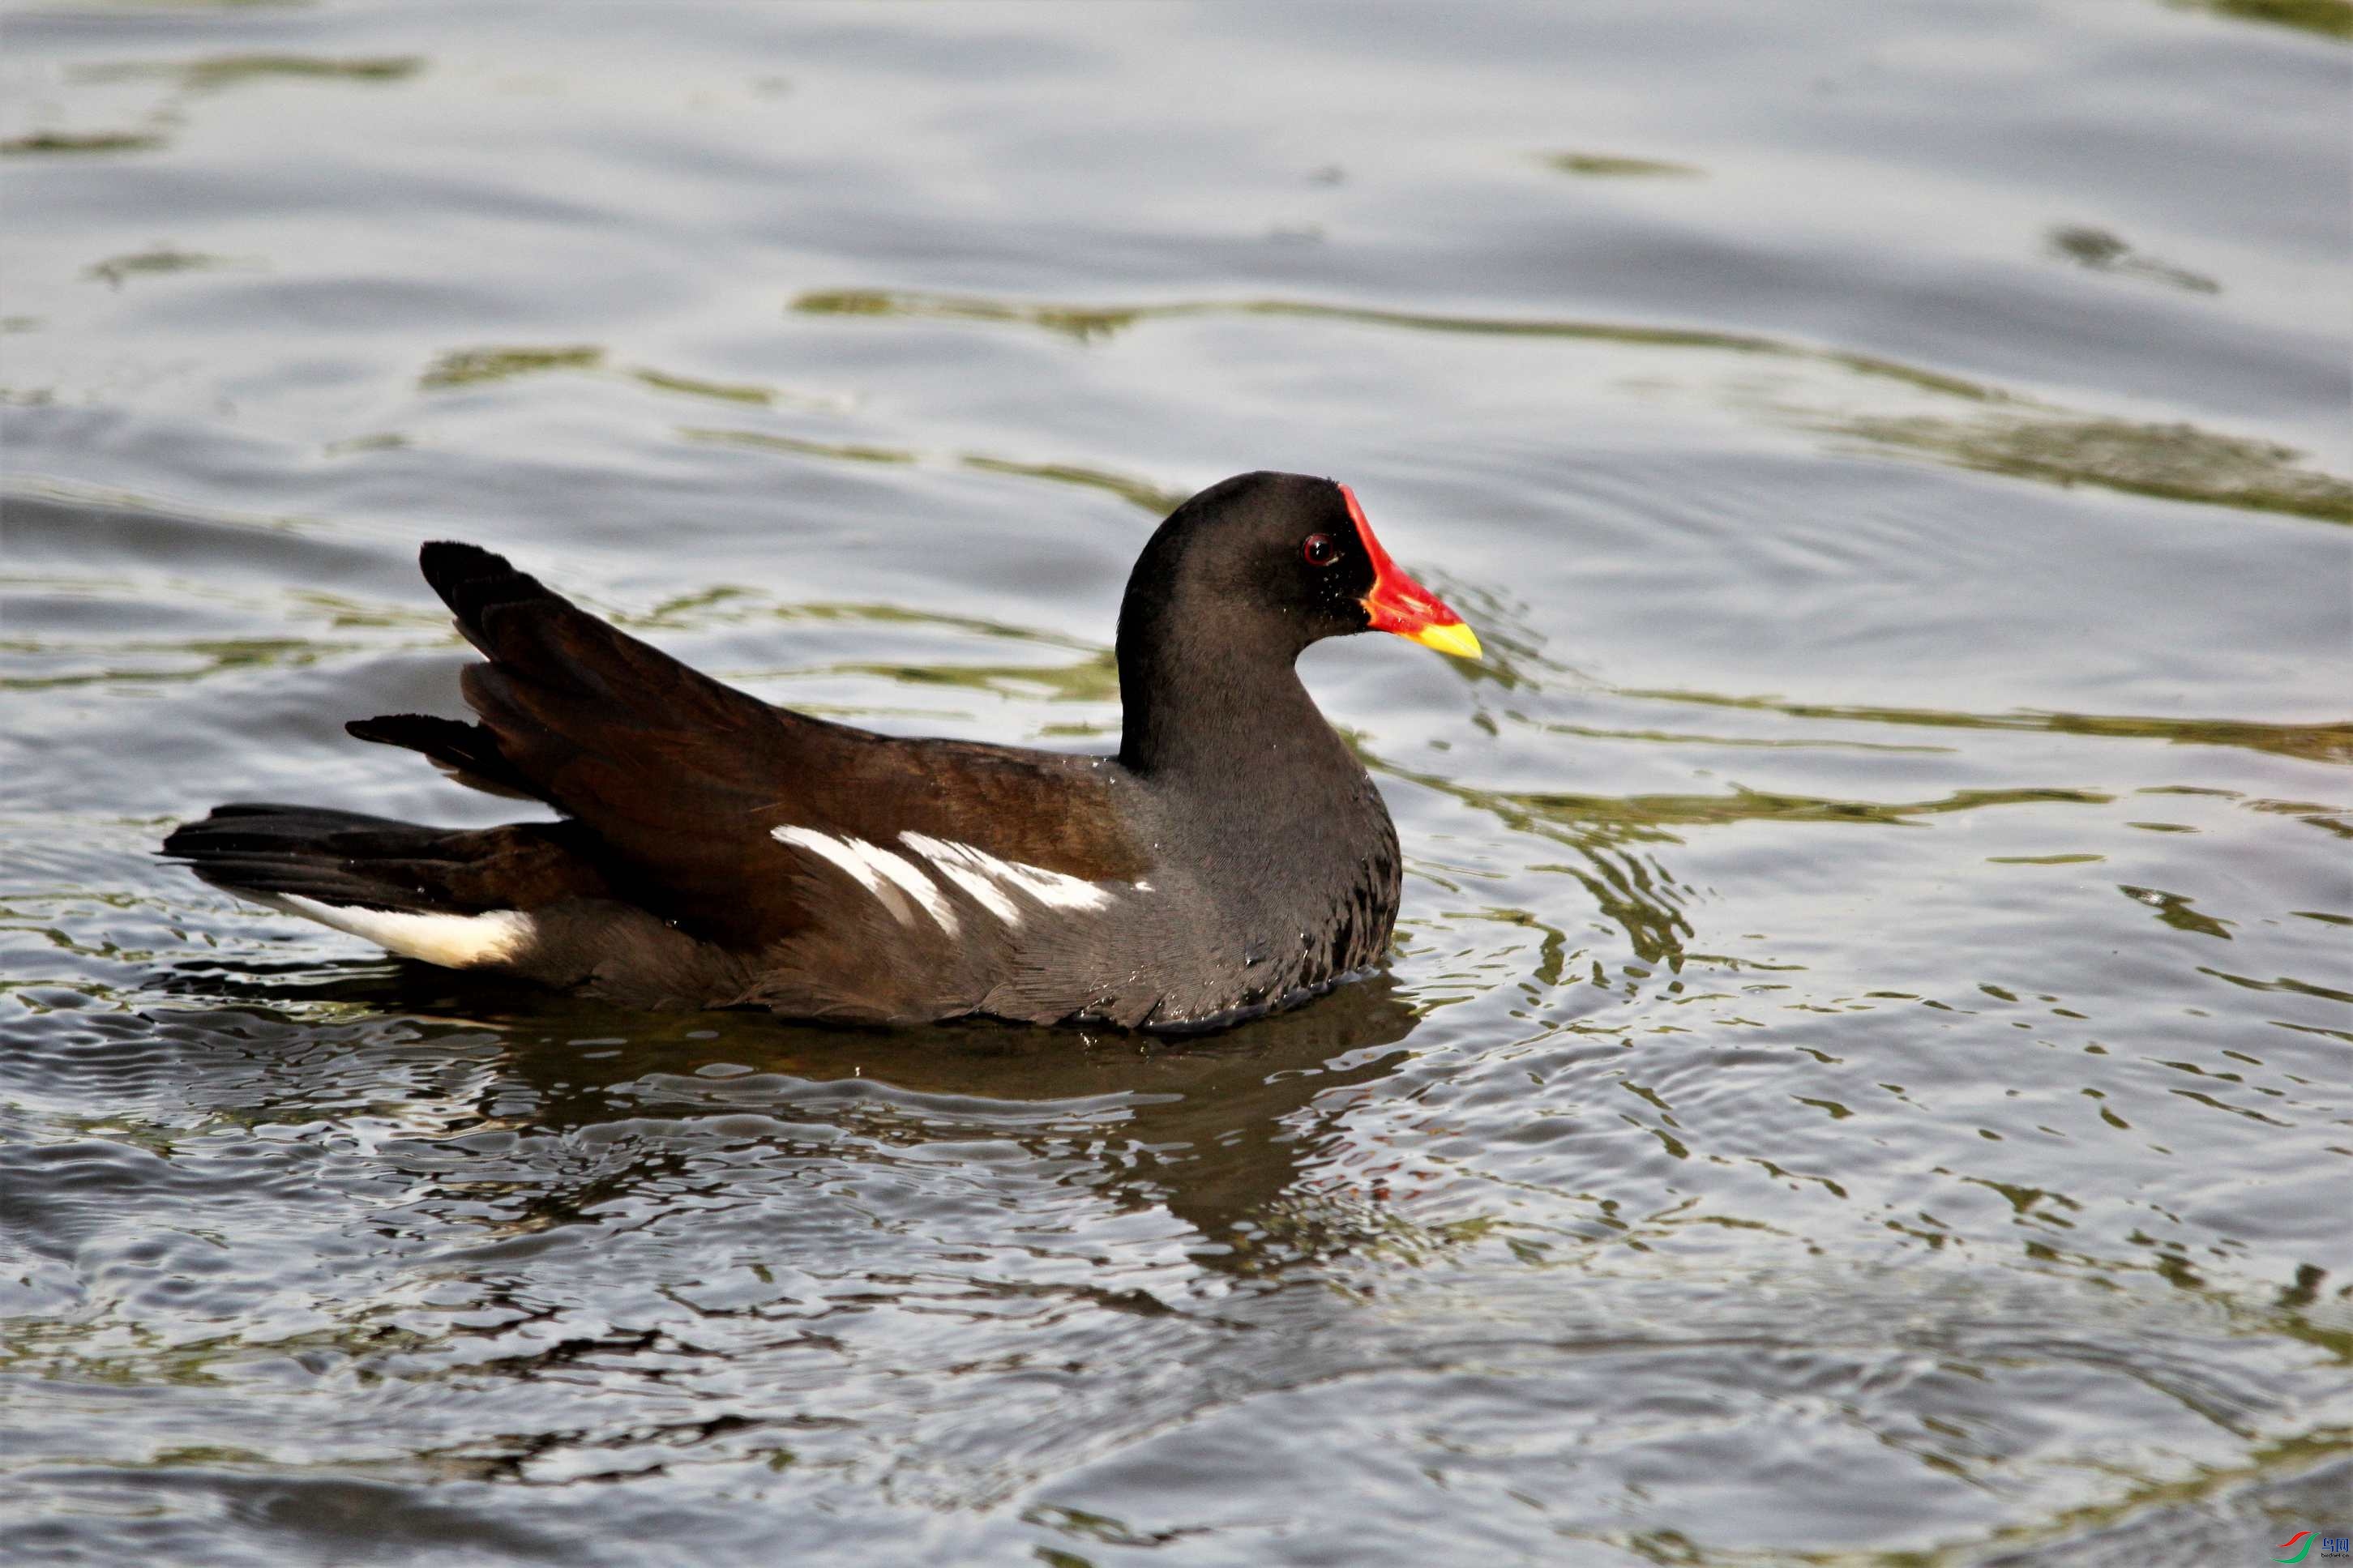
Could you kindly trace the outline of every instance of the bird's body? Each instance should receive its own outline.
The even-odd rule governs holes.
[[[164,847],[214,883],[431,963],[501,970],[636,1006],[765,1006],[792,1017],[899,1024],[967,1016],[1179,1030],[1210,1027],[1306,997],[1375,963],[1387,949],[1400,899],[1398,839],[1376,786],[1301,686],[1292,662],[1309,641],[1377,623],[1460,652],[1468,629],[1388,563],[1346,490],[1293,475],[1249,475],[1216,487],[1181,507],[1147,544],[1123,604],[1119,648],[1125,723],[1118,756],[1079,756],[959,741],[888,737],[772,706],[707,678],[576,607],[492,554],[464,544],[427,545],[422,566],[485,661],[463,672],[473,723],[407,714],[352,724],[354,734],[421,751],[463,783],[555,805],[564,821],[448,831],[304,806],[233,805],[175,832]]]

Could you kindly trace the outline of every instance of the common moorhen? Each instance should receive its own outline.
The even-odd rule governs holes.
[[[1263,471],[1227,479],[1178,506],[1146,543],[1124,591],[1116,637],[1124,728],[1116,756],[1070,755],[954,740],[889,737],[772,706],[708,678],[579,608],[495,554],[462,542],[427,543],[420,566],[484,661],[463,668],[462,691],[479,723],[404,714],[352,722],[351,734],[419,751],[464,784],[552,805],[563,820],[454,831],[316,807],[231,804],[171,834],[163,847],[212,884],[438,965],[499,970],[638,1006],[764,1006],[797,1018],[902,1024],[967,1016],[1183,1031],[1214,1027],[1306,999],[1376,963],[1388,943],[1401,893],[1398,839],[1378,790],[1300,684],[1293,661],[1317,639],[1376,628],[1473,658],[1478,639],[1452,611],[1393,564],[1346,486]]]

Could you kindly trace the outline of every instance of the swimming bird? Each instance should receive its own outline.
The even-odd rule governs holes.
[[[1125,587],[1116,634],[1124,729],[1116,755],[1078,755],[949,739],[887,736],[766,703],[702,674],[580,608],[491,552],[457,542],[424,545],[420,568],[482,659],[460,674],[472,722],[407,713],[351,722],[352,735],[418,751],[463,784],[552,805],[561,819],[460,831],[300,805],[227,805],[171,834],[162,847],[211,884],[434,964],[501,972],[638,1007],[765,1007],[794,1018],[893,1026],[972,1016],[1041,1024],[1076,1022],[1175,1033],[1209,1029],[1303,1001],[1374,965],[1387,951],[1401,899],[1398,841],[1378,789],[1303,689],[1293,662],[1321,638],[1380,629],[1472,659],[1481,647],[1457,615],[1389,559],[1348,487],[1306,476],[1260,471],[1224,480],[1179,505],[1149,538]]]

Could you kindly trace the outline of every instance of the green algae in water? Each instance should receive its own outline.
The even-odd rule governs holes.
[[[987,472],[1037,479],[1047,481],[1103,490],[1156,515],[1164,515],[1181,504],[1187,495],[1107,470],[1074,464],[1022,462],[979,454],[964,454],[958,460],[966,467]]]
[[[2236,19],[2295,28],[2327,37],[2353,40],[2353,4],[2346,0],[2170,0],[2174,5],[2193,4],[2217,14]]]
[[[681,437],[692,441],[744,447],[801,457],[826,458],[872,464],[911,465],[920,461],[919,454],[905,449],[855,443],[834,442],[763,432],[706,427],[682,427],[678,433]]]
[[[120,288],[129,278],[223,268],[242,265],[232,258],[202,253],[183,251],[167,247],[159,247],[149,250],[111,258],[87,268],[83,276]]]
[[[182,642],[132,642],[100,652],[123,660],[178,659],[187,661],[176,668],[159,668],[150,664],[111,663],[99,668],[41,676],[0,676],[0,690],[37,691],[79,687],[111,688],[199,681],[220,675],[268,668],[301,668],[326,659],[368,651],[360,645],[309,638],[195,638]]]
[[[428,389],[488,383],[553,371],[596,371],[605,367],[606,351],[592,344],[547,346],[501,346],[450,351],[438,357],[419,380]],[[773,404],[778,396],[773,389],[754,384],[723,383],[638,365],[621,373],[636,383],[660,392],[762,407]]]
[[[1702,176],[1704,172],[1695,166],[1668,161],[1580,152],[1561,152],[1544,155],[1544,163],[1558,172],[1582,177],[1620,178],[1683,178]]]
[[[946,459],[977,471],[1037,479],[1110,493],[1158,516],[1174,510],[1188,494],[1103,468],[1071,463],[1026,462],[978,453],[964,453]],[[800,457],[827,458],[857,462],[912,465],[938,460],[911,449],[853,442],[834,442],[776,433],[711,427],[681,427],[680,437],[692,441],[744,447]]]
[[[166,139],[154,133],[121,132],[76,133],[44,132],[0,141],[0,156],[93,155],[148,151],[164,146]]]
[[[2046,242],[2051,253],[2092,270],[2135,276],[2200,293],[2219,293],[2221,286],[2214,279],[2142,254],[2113,232],[2088,226],[2063,226],[2050,231]]]
[[[411,446],[409,437],[398,432],[378,432],[328,443],[322,449],[322,455],[329,457],[345,457],[375,452],[402,449]]]
[[[90,82],[164,78],[192,90],[214,90],[263,79],[330,80],[384,84],[407,79],[424,70],[427,62],[422,57],[407,56],[339,58],[284,53],[252,53],[213,56],[185,61],[131,62],[87,67],[74,72],[75,79]]]
[[[1985,858],[1987,864],[2010,865],[2058,866],[2098,863],[2106,859],[2104,855],[2087,852],[2078,852],[2035,856],[1993,856]]]
[[[928,295],[876,290],[809,291],[796,298],[789,308],[804,314],[897,316],[933,316],[942,319],[1028,323],[1085,341],[1106,336],[1154,316],[1200,313],[1204,306],[1095,308],[1002,302],[965,296]]]
[[[428,390],[484,384],[552,371],[596,369],[602,363],[605,351],[594,345],[569,345],[554,347],[493,347],[451,351],[439,356],[420,378],[419,387]]]
[[[1028,324],[1090,342],[1145,321],[1219,315],[1321,320],[1462,334],[1565,339],[1752,354],[1832,365],[1862,376],[1896,381],[1922,391],[2003,410],[1968,419],[1930,415],[1829,419],[1799,410],[1783,412],[1797,422],[1940,458],[1958,466],[2061,485],[2082,483],[2156,497],[2353,523],[2353,481],[2297,465],[2302,454],[2284,445],[2203,430],[2189,424],[2154,425],[2043,408],[1981,383],[1871,355],[1791,343],[1759,335],[1561,320],[1469,317],[1272,299],[1177,301],[1131,307],[1079,307],[947,294],[853,289],[805,292],[790,307],[807,314],[892,317]]]
[[[2284,445],[2214,433],[2187,424],[2156,425],[2105,418],[1996,415],[1964,420],[1935,416],[1858,418],[1835,426],[1845,434],[1934,456],[1960,467],[2063,485],[2086,484],[2140,495],[2353,523],[2353,481],[2297,465],[2303,454]]]
[[[2007,713],[1975,713],[1958,710],[1800,702],[1770,696],[1741,697],[1698,691],[1626,688],[1619,695],[1657,700],[1766,711],[1800,718],[1968,730],[2020,731],[2123,739],[2149,739],[2175,744],[2231,746],[2321,763],[2353,763],[2353,722],[2299,724],[2227,720],[2023,710]]]
[[[765,406],[775,402],[776,395],[772,389],[752,384],[726,384],[676,374],[645,367],[638,367],[627,373],[636,381],[656,390],[721,401]]]
[[[1176,301],[1137,306],[1087,307],[918,291],[843,289],[809,291],[796,297],[788,308],[798,313],[1027,324],[1089,343],[1146,321],[1229,316],[1321,321],[1467,336],[1564,340],[1676,349],[1710,350],[1833,365],[1864,376],[1894,380],[1925,391],[1976,402],[2008,402],[2008,395],[1983,384],[1869,354],[1817,348],[1757,334],[1553,318],[1471,316],[1274,298]]]

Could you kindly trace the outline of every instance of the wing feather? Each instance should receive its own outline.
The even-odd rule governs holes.
[[[463,695],[481,722],[371,721],[366,737],[415,746],[462,775],[537,796],[577,820],[633,872],[631,891],[668,920],[734,946],[767,946],[828,923],[821,857],[775,836],[776,827],[799,827],[887,847],[912,832],[1084,880],[1140,876],[1143,860],[1115,816],[1104,765],[1095,760],[954,741],[887,737],[770,705],[708,677],[572,604],[498,555],[470,545],[437,542],[421,552],[424,573],[485,661],[463,671]]]

